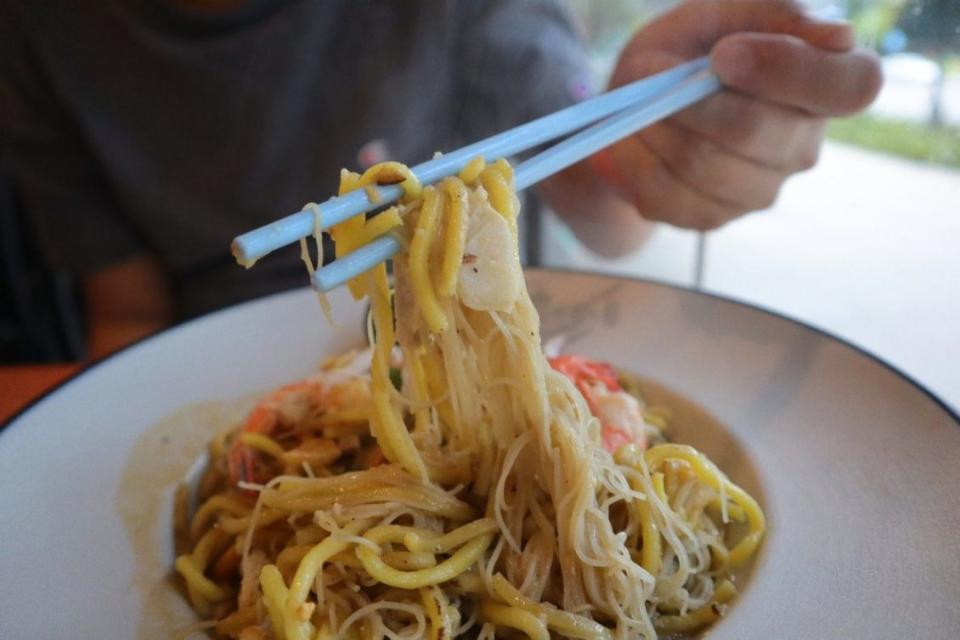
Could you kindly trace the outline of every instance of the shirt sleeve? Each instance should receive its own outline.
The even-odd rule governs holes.
[[[41,246],[49,266],[82,276],[113,264],[142,250],[142,244],[124,219],[99,168],[96,157],[90,153],[78,125],[59,101],[49,81],[49,75],[31,45],[21,19],[7,2],[0,2],[0,107],[0,161],[4,170],[11,175],[24,210]]]
[[[496,0],[480,2],[464,15],[460,48],[460,63],[462,106],[458,121],[463,143],[469,143],[568,106],[595,93],[596,85],[591,73],[585,46],[566,7],[558,0]]]

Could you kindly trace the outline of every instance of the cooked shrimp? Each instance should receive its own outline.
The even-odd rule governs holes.
[[[619,447],[625,444],[636,444],[645,450],[647,445],[646,429],[642,414],[641,406],[637,399],[622,389],[618,381],[616,372],[611,365],[577,356],[568,355],[548,358],[550,366],[574,382],[585,398],[592,414],[601,421],[601,436],[604,448],[614,454]]]
[[[228,456],[228,467],[231,479],[235,483],[239,481],[256,482],[254,470],[254,453],[250,446],[244,443],[240,435],[249,433],[270,436],[285,422],[292,423],[303,417],[310,406],[318,407],[321,395],[325,386],[320,375],[318,375],[281,387],[270,394],[256,405],[249,415],[232,444]]]
[[[344,369],[334,369],[320,372],[300,381],[279,388],[260,401],[251,412],[233,442],[228,455],[228,467],[231,480],[235,483],[240,481],[255,482],[259,481],[255,471],[255,451],[244,441],[243,434],[256,434],[270,437],[285,425],[300,425],[312,415],[337,412],[349,408],[366,407],[369,403],[370,393],[368,376],[351,373],[344,375]],[[332,462],[340,455],[339,448],[331,441],[319,443],[309,438],[304,441],[302,455],[294,458],[307,462],[319,456],[323,466]]]

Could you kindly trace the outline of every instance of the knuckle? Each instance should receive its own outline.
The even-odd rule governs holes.
[[[685,217],[683,226],[689,229],[701,232],[707,232],[715,230],[724,225],[727,221],[736,216],[740,212],[734,212],[727,206],[715,201],[698,202],[689,208]]]
[[[776,187],[761,194],[753,210],[757,211],[770,209],[775,205],[779,194],[779,184]]]
[[[815,166],[819,160],[827,119],[809,117],[794,122],[793,134],[783,148],[782,162],[778,163],[780,168],[790,173],[809,170]]]
[[[684,144],[678,145],[673,149],[673,171],[686,179],[696,181],[709,178],[712,168],[715,164],[718,151],[713,143],[699,135],[690,135],[685,138]]]
[[[644,218],[659,222],[666,221],[661,209],[659,199],[652,195],[642,188],[638,188],[634,190],[632,201],[634,205]]]
[[[707,213],[702,213],[693,219],[691,227],[694,230],[702,232],[707,232],[715,230],[724,225],[727,220],[726,217],[719,215]]]
[[[796,165],[799,170],[804,171],[812,169],[819,160],[821,147],[819,140],[814,144],[806,144],[801,146],[797,156]]]
[[[701,231],[710,231],[715,230],[751,211],[755,209],[740,205],[734,205],[725,202],[716,204],[710,211],[705,212],[704,219],[701,225]],[[775,191],[772,195],[776,197]]]
[[[683,198],[678,195],[674,189],[662,185],[656,189],[639,189],[634,193],[633,203],[637,210],[645,219],[656,222],[668,223],[675,226],[685,227],[687,215]]]
[[[750,156],[758,147],[762,147],[766,129],[766,123],[771,118],[760,101],[740,96],[731,96],[727,110],[717,122],[716,134],[725,146],[733,150]]]
[[[731,122],[729,127],[725,131],[725,136],[733,149],[739,151],[745,149],[752,148],[756,143],[758,139],[762,137],[762,128],[757,119],[748,116]]]

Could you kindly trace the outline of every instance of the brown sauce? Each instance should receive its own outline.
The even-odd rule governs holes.
[[[253,405],[256,395],[240,400],[206,402],[182,408],[163,419],[143,433],[136,443],[124,469],[121,484],[115,497],[115,509],[121,517],[135,557],[135,574],[130,588],[138,590],[141,601],[141,616],[136,637],[142,640],[157,638],[169,640],[178,632],[197,621],[194,613],[175,585],[172,568],[174,559],[171,521],[173,508],[173,493],[215,434],[237,423]]]

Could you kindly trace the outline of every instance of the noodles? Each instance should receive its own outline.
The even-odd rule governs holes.
[[[386,162],[361,174],[342,172],[340,193],[363,188],[374,201],[381,185],[400,184],[405,202],[369,219],[353,218],[331,229],[338,257],[387,232],[405,248],[395,260],[393,293],[382,264],[349,282],[352,293],[370,301],[374,340],[368,367],[359,354],[336,358],[309,379],[282,388],[265,398],[238,430],[215,443],[195,514],[188,523],[185,498],[179,498],[177,570],[196,611],[214,619],[217,636],[302,640],[318,638],[448,638],[464,633],[486,638],[521,635],[540,640],[557,637],[597,640],[640,638],[691,631],[716,620],[736,593],[732,572],[751,560],[765,532],[765,517],[756,502],[693,447],[665,442],[666,417],[662,409],[648,409],[627,391],[636,385],[607,365],[571,355],[545,359],[540,343],[539,318],[523,283],[517,248],[517,201],[510,165],[476,158],[461,173],[434,186],[421,186],[405,166]]]
[[[320,207],[315,203],[311,202],[304,206],[303,211],[310,210],[313,214],[313,231],[312,235],[317,253],[317,261],[315,266],[310,256],[306,238],[300,238],[300,257],[306,268],[308,275],[312,278],[316,270],[323,266],[324,258],[322,235],[322,224]],[[333,324],[332,308],[325,293],[318,291],[318,299],[322,310],[328,322]],[[253,266],[254,261],[247,264],[248,268]]]

